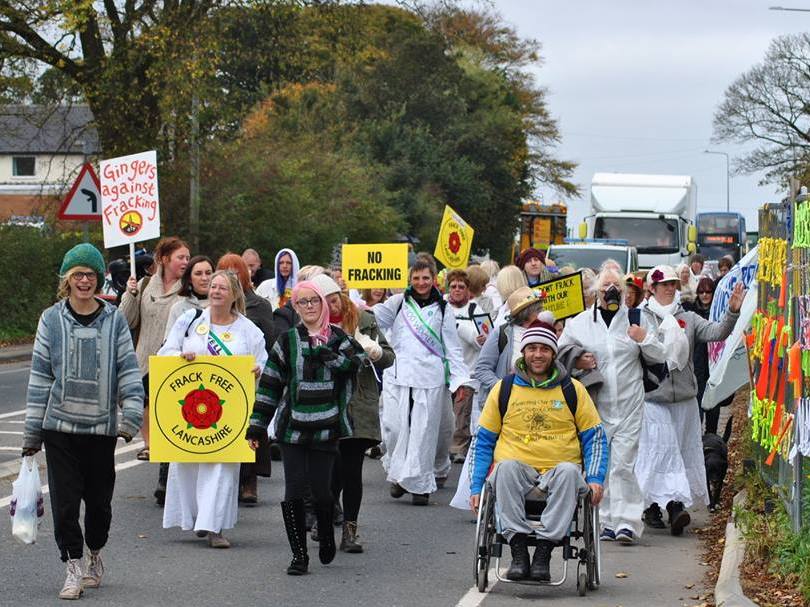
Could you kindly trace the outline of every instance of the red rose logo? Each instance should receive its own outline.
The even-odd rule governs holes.
[[[453,254],[457,254],[461,247],[461,239],[459,233],[454,231],[449,235],[448,242],[448,246],[450,250]]]
[[[225,401],[220,399],[216,393],[209,389],[207,389],[201,384],[198,389],[193,390],[186,395],[184,399],[178,402],[182,407],[181,412],[184,419],[188,423],[188,428],[193,427],[199,429],[217,428],[216,423],[221,418],[222,412],[222,406]]]
[[[682,329],[684,329],[688,326],[687,325],[685,321],[681,319],[677,319],[677,321],[679,325]]]
[[[652,274],[651,278],[653,283],[658,282],[660,282],[664,277],[664,273],[660,270],[655,270]]]

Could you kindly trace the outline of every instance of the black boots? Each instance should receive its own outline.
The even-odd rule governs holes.
[[[657,529],[664,529],[666,526],[663,520],[662,511],[657,503],[653,503],[646,509],[644,511],[642,519],[646,526]]]
[[[526,579],[529,575],[530,566],[529,565],[529,557],[527,545],[527,538],[526,534],[515,533],[509,543],[512,556],[512,562],[506,574],[506,579],[514,581]]]
[[[302,500],[282,501],[281,504],[284,523],[293,558],[287,570],[287,575],[302,575],[307,573],[309,560],[307,552],[306,541],[306,534],[304,518],[304,505]]]
[[[156,504],[162,508],[165,504],[166,488],[167,484],[169,465],[168,463],[160,463],[159,468],[159,474],[158,483],[153,495],[156,500]]]
[[[332,500],[317,502],[315,510],[317,522],[319,549],[319,558],[321,563],[326,564],[330,563],[334,558],[336,551],[335,539],[333,522],[334,512],[334,504]]]
[[[682,535],[684,528],[691,522],[691,518],[689,514],[684,508],[682,502],[676,501],[672,501],[667,504],[666,508],[669,515],[669,519],[671,535],[676,536]]]
[[[550,558],[554,545],[551,541],[545,540],[539,540],[533,556],[529,573],[529,578],[534,581],[545,582],[550,581]]]

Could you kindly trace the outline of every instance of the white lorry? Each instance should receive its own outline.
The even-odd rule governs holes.
[[[697,187],[691,176],[606,173],[595,173],[591,185],[591,213],[579,227],[580,238],[613,239],[627,240],[629,245],[637,248],[639,268],[648,269],[660,264],[678,265],[696,250],[697,233],[695,223],[697,200]]]

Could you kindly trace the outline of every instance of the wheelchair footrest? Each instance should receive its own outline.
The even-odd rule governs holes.
[[[568,559],[577,559],[579,555],[579,551],[577,547],[569,545],[563,547],[563,558]]]

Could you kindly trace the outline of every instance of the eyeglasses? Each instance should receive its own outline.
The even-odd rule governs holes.
[[[297,304],[303,307],[317,307],[321,305],[321,299],[317,297],[307,299],[305,298],[301,298],[297,300]]]
[[[463,284],[451,284],[450,287],[450,289],[455,289],[462,290],[467,288],[467,285]]]
[[[704,290],[700,290],[696,292],[698,295],[707,294],[712,294],[712,292],[710,291]]]
[[[69,276],[73,279],[78,282],[82,280],[83,278],[88,280],[92,282],[97,280],[97,274],[94,272],[86,272],[76,271]]]

